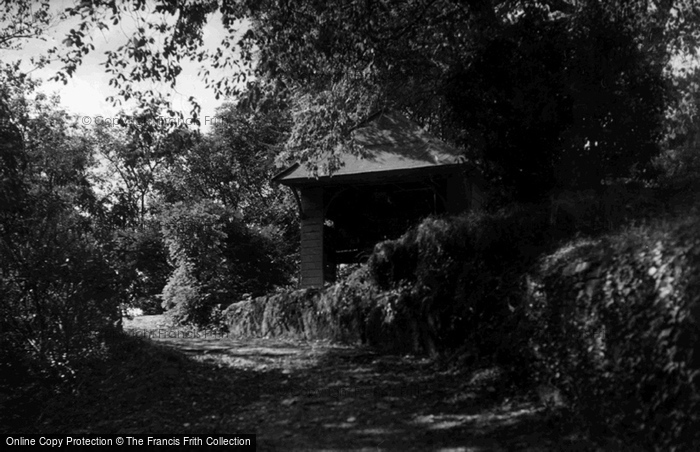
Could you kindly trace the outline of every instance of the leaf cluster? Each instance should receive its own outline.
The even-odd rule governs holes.
[[[235,210],[211,201],[201,201],[193,204],[175,203],[162,213],[161,220],[163,235],[168,248],[170,261],[175,269],[163,290],[163,302],[166,307],[176,307],[176,317],[180,322],[206,325],[210,320],[211,312],[216,305],[227,305],[241,298],[244,293],[260,295],[279,285],[285,285],[288,281],[288,262],[284,259],[273,238],[248,227]]]
[[[645,448],[669,450],[690,450],[700,444],[696,429],[700,395],[700,363],[697,346],[700,335],[700,307],[698,303],[698,266],[700,262],[700,240],[697,234],[698,217],[692,215],[682,219],[661,221],[597,240],[574,243],[547,257],[542,264],[540,276],[533,281],[530,301],[533,329],[532,343],[542,360],[544,377],[567,393],[573,407],[593,430],[629,439]]]

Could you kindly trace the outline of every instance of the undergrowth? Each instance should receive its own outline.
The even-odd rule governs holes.
[[[490,362],[503,368],[514,382],[553,388],[563,401],[570,416],[606,441],[659,450],[700,450],[700,392],[700,217],[697,213],[661,220],[648,220],[621,231],[555,244],[545,211],[527,206],[491,214],[482,213],[456,217],[426,219],[398,239],[378,243],[368,262],[345,279],[326,288],[290,291],[235,304],[224,313],[234,334],[258,336],[291,335],[308,339],[324,339],[369,344],[386,351],[443,356],[461,355],[460,362]]]

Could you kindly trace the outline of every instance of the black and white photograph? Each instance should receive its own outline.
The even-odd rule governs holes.
[[[10,452],[36,447],[55,450],[552,452],[559,451],[700,451],[700,0],[0,0],[0,447]]]

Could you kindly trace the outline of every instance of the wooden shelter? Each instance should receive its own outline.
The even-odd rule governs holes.
[[[350,154],[340,155],[341,168],[331,174],[313,174],[305,165],[295,164],[275,176],[272,181],[292,188],[299,204],[301,220],[301,287],[322,286],[324,282],[335,280],[336,264],[360,262],[370,253],[374,245],[381,240],[396,238],[419,220],[431,214],[458,213],[471,209],[478,209],[483,203],[482,180],[476,168],[467,162],[460,151],[428,135],[416,124],[395,113],[379,113],[353,132],[355,142],[364,148],[364,155],[360,157]]]

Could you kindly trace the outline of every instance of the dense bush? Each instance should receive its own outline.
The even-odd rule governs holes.
[[[700,328],[700,217],[694,216],[683,220],[658,222],[650,226],[636,228],[597,240],[579,241],[562,248],[543,261],[540,274],[532,286],[531,306],[532,344],[541,361],[543,375],[568,395],[574,409],[598,431],[604,430],[617,436],[639,442],[643,438],[642,448],[696,450],[700,448]]]
[[[70,382],[82,363],[101,354],[105,336],[113,333],[119,321],[117,279],[114,269],[108,263],[77,215],[53,205],[39,215],[17,221],[11,231],[5,230],[6,235],[0,237],[0,253],[3,257],[0,267],[0,337],[2,344],[0,360],[2,384],[20,383],[30,376],[53,382]]]
[[[543,248],[547,216],[541,210],[513,209],[495,214],[477,213],[451,218],[428,218],[399,238],[377,244],[367,264],[354,271],[345,279],[318,292],[296,291],[242,303],[230,309],[228,319],[232,330],[244,334],[275,334],[271,324],[298,324],[306,311],[316,311],[326,322],[303,335],[346,341],[360,341],[391,351],[435,354],[459,348],[469,343],[477,353],[507,360],[518,354],[512,342],[518,338],[520,300],[525,280],[523,274]],[[275,321],[271,315],[273,311],[279,316]]]
[[[211,201],[202,201],[190,204],[177,203],[164,210],[161,220],[165,241],[168,247],[170,261],[175,269],[162,292],[164,306],[176,308],[175,319],[180,322],[207,325],[211,320],[212,309],[218,305],[227,305],[240,299],[244,293],[260,295],[288,282],[289,265],[280,254],[275,240],[265,233],[246,226],[231,209]]]
[[[544,211],[524,207],[494,214],[482,213],[450,218],[428,218],[398,239],[379,243],[367,263],[341,281],[324,289],[287,292],[238,303],[226,312],[232,331],[245,336],[292,335],[301,338],[362,342],[395,352],[443,353],[452,350],[497,362],[533,383],[541,383],[562,393],[570,411],[594,431],[642,449],[700,450],[700,315],[700,217],[696,214],[677,220],[658,221],[599,238],[581,239],[553,248]]]
[[[151,220],[138,227],[132,229],[122,228],[113,232],[107,240],[109,258],[117,268],[118,273],[122,283],[123,300],[128,306],[141,309],[145,314],[159,314],[163,312],[161,304],[160,295],[172,271],[171,267],[168,263],[168,252],[158,222]]]
[[[15,412],[10,406],[14,401],[22,408],[29,397],[40,403],[40,387],[48,391],[67,387],[87,364],[104,353],[106,341],[119,325],[118,294],[120,285],[116,270],[95,234],[95,225],[90,213],[96,202],[86,176],[91,151],[86,140],[80,136],[70,115],[59,109],[56,102],[41,94],[29,96],[37,84],[24,76],[17,77],[14,69],[7,67],[0,71],[0,394],[4,411]]]
[[[368,282],[366,268],[360,268],[354,272],[345,280],[324,289],[309,289],[289,290],[241,301],[233,304],[223,313],[231,334],[246,337],[293,337],[298,339],[329,340],[346,343],[357,343],[365,341],[365,320],[373,306],[377,290]]]
[[[397,331],[412,331],[414,349],[430,353],[462,347],[466,342],[475,347],[478,353],[493,355],[507,353],[511,346],[507,344],[518,318],[525,273],[546,244],[547,216],[545,211],[535,206],[528,208],[516,208],[492,214],[478,213],[452,218],[428,218],[399,239],[378,244],[368,263],[369,273],[380,289],[386,290],[381,302],[385,307],[385,315],[397,319]],[[406,337],[396,342],[407,344]]]
[[[303,339],[327,339],[329,316],[321,304],[321,291],[316,289],[301,289],[253,298],[233,304],[224,313],[228,322],[234,326],[229,328],[229,332],[235,335],[253,337],[291,337]]]

